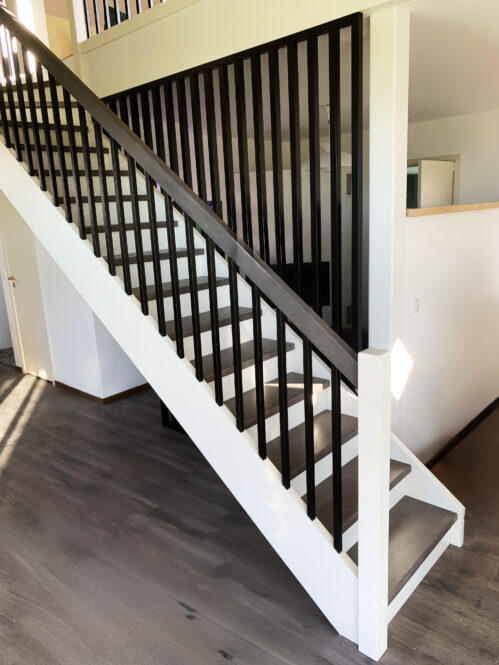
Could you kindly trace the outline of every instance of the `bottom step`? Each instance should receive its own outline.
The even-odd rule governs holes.
[[[390,511],[389,542],[389,603],[392,601],[457,520],[457,515],[452,512],[405,495]],[[348,551],[348,555],[357,563],[358,557],[357,543]]]

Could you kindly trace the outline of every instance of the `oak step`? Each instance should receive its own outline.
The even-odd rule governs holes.
[[[388,585],[389,603],[393,600],[457,520],[457,515],[452,512],[405,495],[390,511],[389,542],[389,580]],[[357,544],[347,552],[353,561],[357,564],[358,556]]]
[[[304,396],[304,379],[302,374],[292,372],[287,374],[286,378],[287,384],[287,403],[288,407],[301,401]],[[279,413],[279,381],[276,379],[264,384],[265,419]],[[243,393],[244,428],[248,429],[257,423],[256,400],[256,388]],[[314,389],[314,393],[319,392],[329,386],[329,381],[325,379],[313,377],[312,382]],[[233,397],[224,403],[235,416],[236,413],[236,399]]]
[[[177,258],[185,258],[189,255],[187,249],[177,249],[176,254]],[[168,250],[161,250],[159,253],[160,260],[169,260],[170,255]],[[152,262],[153,258],[153,253],[149,251],[143,253],[144,262]],[[137,263],[137,253],[130,253],[128,257],[129,259],[129,263],[133,264]],[[120,255],[115,258],[115,266],[123,266],[123,259]],[[200,255],[204,254],[204,249],[199,248],[195,250],[195,255]],[[104,257],[107,262],[107,257]]]
[[[98,169],[90,169],[90,175],[96,177],[100,175]],[[104,173],[106,177],[114,177],[114,171],[106,169]],[[77,174],[81,177],[85,177],[87,172],[83,169],[78,169]],[[127,170],[120,170],[119,172],[120,176],[125,177],[129,175]],[[73,172],[71,168],[67,168],[67,173],[68,177],[73,177]],[[55,169],[54,172],[57,177],[61,177],[61,172],[59,169]],[[50,173],[48,169],[45,169],[44,172],[46,176],[50,176]]]
[[[141,230],[148,231],[150,228],[148,220],[140,223]],[[112,232],[119,232],[120,228],[118,223],[112,223],[110,226]],[[158,229],[166,229],[167,227],[166,221],[156,222]],[[133,231],[134,227],[133,223],[125,223],[124,227],[126,231]],[[97,225],[97,229],[99,233],[105,233],[105,226],[102,224]],[[87,225],[86,230],[87,234],[91,234],[91,227]],[[176,219],[173,226],[178,227],[178,223]]]
[[[316,463],[332,451],[332,412],[328,410],[314,416],[314,455]],[[305,424],[303,423],[289,431],[290,474],[292,478],[298,475],[305,470]],[[342,445],[352,438],[357,435],[357,418],[343,414],[341,414],[341,441]],[[281,451],[280,436],[267,443],[267,456],[281,472]]]
[[[190,292],[190,280],[188,278],[179,280],[179,294],[185,294]],[[202,276],[197,279],[198,291],[205,290],[209,288],[208,276]],[[172,297],[172,287],[171,282],[165,282],[162,286],[164,298]],[[147,288],[147,294],[148,300],[154,300],[156,296],[155,286],[150,284]],[[229,278],[217,278],[216,286],[219,287],[227,285],[229,282]],[[140,290],[138,287],[133,289],[133,294],[140,298]]]
[[[44,125],[41,120],[37,124],[40,134],[43,136],[44,127],[47,127],[50,131],[54,131],[58,128],[55,123],[47,123],[47,125]],[[65,132],[69,131],[69,126],[61,122],[60,129]],[[20,132],[22,129],[22,123],[20,119],[16,119],[15,123],[18,127]],[[27,128],[33,131],[34,127],[34,123],[31,121],[27,121]],[[74,125],[74,132],[81,132],[81,125]],[[9,126],[13,125],[12,119],[8,117],[7,122]],[[27,112],[29,112],[29,108],[27,102],[26,104]],[[86,129],[88,133],[88,126]]]
[[[233,354],[233,348],[231,347],[220,351],[221,371],[222,376],[226,376],[233,373],[234,369]],[[249,341],[241,344],[241,364],[243,369],[254,365],[254,341]],[[262,339],[262,356],[264,361],[277,356],[277,344],[276,340],[266,339]],[[213,353],[203,357],[203,373],[205,381],[210,382],[214,380],[213,357]],[[288,352],[294,349],[294,344],[286,343],[286,351]],[[195,361],[190,361],[194,365]]]
[[[147,201],[149,197],[145,194],[139,194],[135,197],[137,201]],[[132,196],[128,194],[123,194],[121,198],[123,202],[132,202]],[[98,195],[94,195],[94,203],[102,203],[102,196]],[[115,195],[108,195],[108,201],[111,203],[116,202],[117,198]],[[77,200],[75,196],[70,196],[70,204],[76,204]],[[82,203],[88,203],[89,199],[85,194],[81,198]]]
[[[358,515],[358,456],[342,467],[342,528],[344,532],[357,521]],[[316,516],[332,535],[333,529],[333,509],[332,478],[330,476],[316,487]],[[390,489],[392,489],[410,473],[411,469],[410,465],[394,460],[390,460]],[[306,503],[306,495],[302,498]]]
[[[230,307],[225,307],[218,310],[219,327],[230,325],[232,320]],[[211,330],[211,316],[209,311],[199,313],[200,330],[202,333]],[[182,317],[182,327],[183,337],[187,337],[191,336],[193,332],[192,316]],[[239,307],[239,318],[241,322],[252,318],[253,313],[251,308]],[[167,334],[171,339],[176,339],[174,320],[166,321],[166,328]]]

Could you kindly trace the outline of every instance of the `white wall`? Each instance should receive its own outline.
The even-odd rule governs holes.
[[[426,461],[483,409],[499,395],[499,225],[499,208],[406,219],[405,280],[405,304],[400,342],[393,354],[399,380],[403,379],[404,371],[413,365],[401,397],[393,402],[393,430],[413,452]],[[419,300],[419,312],[414,312],[414,300]]]
[[[0,349],[8,348],[12,346],[12,342],[11,338],[8,318],[3,287],[2,280],[0,280]]]
[[[454,155],[460,155],[458,193],[455,202],[460,204],[493,201],[499,201],[499,110],[457,116],[410,124],[408,136],[408,159]]]

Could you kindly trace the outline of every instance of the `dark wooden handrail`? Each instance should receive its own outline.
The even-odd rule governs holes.
[[[146,173],[167,193],[215,244],[261,292],[310,343],[331,364],[355,387],[357,386],[357,354],[298,296],[243,242],[239,240],[226,224],[136,135],[63,63],[5,7],[0,4],[0,21],[47,70],[79,103]]]

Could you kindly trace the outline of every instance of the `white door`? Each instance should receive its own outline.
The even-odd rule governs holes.
[[[21,359],[16,356],[16,365],[20,361],[23,371],[53,381],[53,370],[42,299],[40,287],[34,235],[4,194],[0,192],[0,237],[3,256],[2,267],[2,282],[7,303],[11,310],[11,330],[13,341],[18,341]],[[13,348],[16,352],[16,343]]]
[[[454,162],[441,160],[421,160],[419,163],[419,207],[424,208],[445,206],[453,204],[454,171]]]

